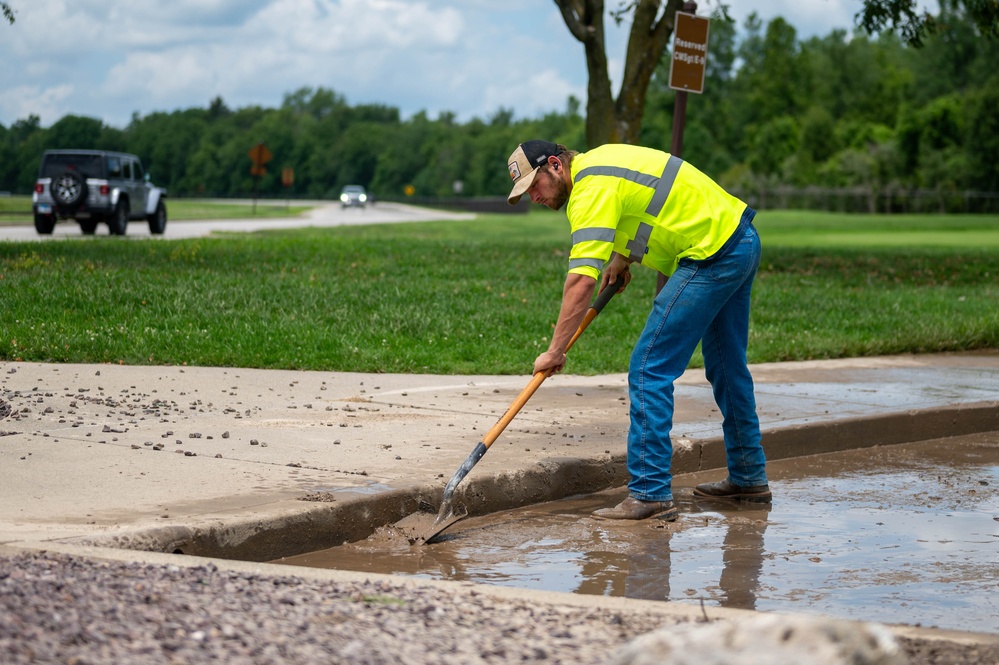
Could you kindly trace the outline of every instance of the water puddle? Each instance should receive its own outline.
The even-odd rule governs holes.
[[[445,532],[442,542],[412,548],[396,529],[385,527],[364,541],[284,559],[278,563],[567,592],[683,602],[748,609],[794,612],[983,632],[999,632],[999,432],[786,460],[767,465],[775,500],[771,508],[695,501],[690,490],[696,483],[719,479],[724,473],[689,474],[673,480],[680,517],[674,524],[651,521],[624,523],[591,518],[590,511],[617,503],[626,496],[624,488],[460,521]]]

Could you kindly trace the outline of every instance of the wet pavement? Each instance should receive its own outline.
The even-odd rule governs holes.
[[[719,477],[717,472],[688,474],[674,479],[681,516],[676,522],[619,523],[590,517],[591,510],[616,503],[626,494],[620,489],[464,520],[447,530],[440,542],[414,547],[394,527],[384,527],[364,541],[276,561],[291,565],[394,574],[553,591],[833,616],[842,618],[985,632],[999,632],[999,432],[803,457],[769,464],[774,506],[694,501],[692,485]]]
[[[623,498],[628,383],[625,375],[559,375],[546,382],[459,487],[457,497],[473,515],[450,528],[445,542],[414,549],[385,530],[416,510],[419,501],[439,502],[443,485],[523,388],[530,377],[357,374],[228,368],[9,363],[0,364],[0,551],[61,552],[71,555],[174,565],[250,566],[252,562],[267,562],[357,542],[337,555],[354,552],[355,570],[390,570],[405,584],[471,586],[488,594],[555,597],[558,604],[651,604],[673,613],[746,613],[741,607],[900,622],[980,632],[955,638],[978,644],[997,640],[995,440],[986,438],[999,430],[999,352],[914,355],[752,365],[768,464],[777,499],[770,513],[693,504],[689,487],[724,476],[720,418],[702,370],[690,370],[676,383],[675,485],[682,513],[676,524],[599,523],[588,515]],[[357,579],[354,571],[297,567],[302,578]],[[289,565],[252,564],[255,575],[288,576]]]

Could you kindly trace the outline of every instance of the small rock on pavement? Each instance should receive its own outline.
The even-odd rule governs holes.
[[[606,665],[720,665],[734,663],[742,665],[904,665],[908,662],[894,638],[886,628],[876,624],[851,622],[822,618],[779,615],[761,615],[750,619],[704,623],[682,624],[641,636],[625,645]]]

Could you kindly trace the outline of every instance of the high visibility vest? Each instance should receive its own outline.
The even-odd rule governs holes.
[[[679,158],[658,150],[630,145],[604,145],[574,157],[571,164],[572,187],[566,209],[572,235],[568,272],[588,275],[597,279],[613,251],[670,276],[681,259],[704,260],[718,252],[738,227],[747,205],[728,193],[704,173]]]

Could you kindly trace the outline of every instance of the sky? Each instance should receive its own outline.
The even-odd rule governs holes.
[[[68,113],[96,118],[123,129],[134,115],[206,107],[219,96],[231,110],[248,106],[280,107],[285,95],[306,87],[332,89],[350,105],[377,104],[397,108],[405,119],[422,110],[434,119],[442,112],[453,113],[460,122],[491,118],[499,109],[511,110],[516,118],[533,118],[550,111],[564,111],[570,95],[584,101],[587,76],[582,46],[569,33],[552,0],[153,0],[6,0],[16,13],[14,25],[0,24],[0,125],[7,127],[34,114],[46,128]],[[862,0],[727,0],[738,26],[754,10],[765,23],[779,15],[796,28],[799,38],[828,35],[835,28],[851,30]],[[608,57],[615,90],[623,62],[628,27],[618,28],[608,19]],[[712,1],[701,0],[697,13],[709,15]],[[607,8],[617,7],[618,0],[606,0]]]

